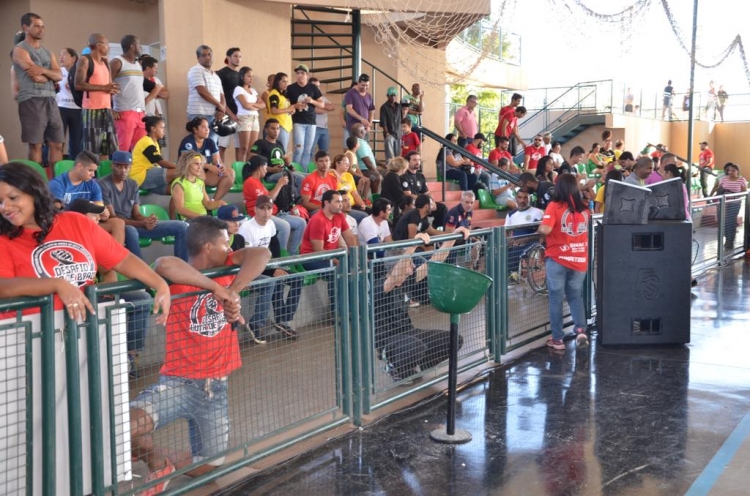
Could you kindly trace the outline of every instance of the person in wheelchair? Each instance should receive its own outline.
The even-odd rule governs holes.
[[[518,273],[520,260],[527,252],[532,245],[538,241],[535,227],[527,227],[509,231],[508,250],[508,274],[511,279],[518,280],[519,275]],[[523,189],[519,189],[516,194],[515,200],[518,207],[507,215],[505,224],[506,228],[514,226],[538,222],[542,219],[544,213],[542,210],[530,205],[530,194],[528,190]]]

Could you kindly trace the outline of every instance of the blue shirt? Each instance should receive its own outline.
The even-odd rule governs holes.
[[[208,164],[211,164],[213,155],[220,153],[217,144],[210,138],[205,139],[201,148],[198,148],[193,135],[192,134],[185,137],[181,142],[179,146],[179,155],[188,151],[196,151],[202,154]]]
[[[69,174],[67,172],[49,181],[48,186],[54,199],[61,200],[66,206],[74,200],[78,199],[82,199],[94,202],[102,202],[102,191],[96,180],[84,181],[77,185],[73,185],[69,178]]]
[[[455,228],[464,227],[470,230],[471,226],[471,222],[472,212],[466,212],[461,204],[459,204],[452,208],[447,212],[445,224],[446,226],[450,226]]]

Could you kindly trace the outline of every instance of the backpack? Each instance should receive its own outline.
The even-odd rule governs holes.
[[[285,168],[281,173],[289,179],[287,185],[283,186],[279,192],[274,202],[280,212],[290,212],[295,204],[294,178],[290,172]]]
[[[72,67],[70,71],[68,72],[67,81],[69,89],[75,103],[78,107],[82,107],[82,104],[84,96],[84,91],[77,90],[75,86],[75,79],[78,60]],[[81,55],[87,58],[89,62],[86,75],[85,82],[89,83],[94,71],[94,62],[89,54]],[[109,70],[108,60],[103,59],[108,70]]]

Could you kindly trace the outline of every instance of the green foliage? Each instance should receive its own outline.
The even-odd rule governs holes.
[[[475,111],[476,112],[480,131],[488,138],[484,148],[485,154],[494,147],[494,139],[492,137],[498,124],[499,115],[499,109],[506,104],[505,100],[509,98],[509,96],[496,89],[491,88],[477,87],[471,85],[457,84],[452,84],[450,87],[450,102],[452,103],[449,114],[451,132],[455,132],[453,129],[453,116],[456,110],[464,105],[469,95],[476,95],[478,99],[478,106]]]

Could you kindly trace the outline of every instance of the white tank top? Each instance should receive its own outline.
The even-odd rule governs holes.
[[[113,108],[117,111],[126,111],[145,110],[145,102],[143,86],[143,82],[144,78],[141,66],[137,63],[131,63],[119,56],[115,58],[120,60],[122,65],[118,74],[114,80],[120,87],[120,93],[113,96]]]

